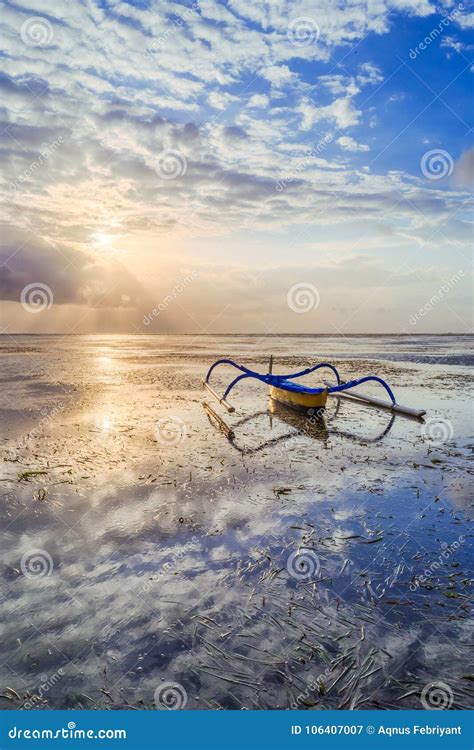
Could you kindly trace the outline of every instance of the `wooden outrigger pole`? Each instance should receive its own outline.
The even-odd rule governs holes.
[[[222,404],[227,411],[231,413],[235,411],[235,409],[232,405],[227,402],[225,398],[221,398],[216,392],[209,384],[206,380],[202,380],[203,384],[205,387],[211,394],[215,398]]]
[[[352,390],[348,393],[341,392],[339,393],[334,393],[328,392],[331,397],[342,398],[356,402],[360,401],[397,413],[418,419],[422,419],[426,412],[425,410],[419,410],[396,403],[388,402],[356,391]]]

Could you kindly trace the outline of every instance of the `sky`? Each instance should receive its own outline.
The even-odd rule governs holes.
[[[91,0],[11,0],[3,6],[0,86],[2,219],[0,233],[0,333],[384,333],[468,332],[472,330],[472,193],[474,174],[472,110],[474,4],[445,0],[340,0],[239,0],[186,2]]]

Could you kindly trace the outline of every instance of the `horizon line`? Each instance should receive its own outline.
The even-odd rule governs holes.
[[[346,337],[351,336],[474,336],[474,331],[470,332],[396,332],[390,331],[373,333],[363,332],[340,333],[334,332],[296,333],[283,332],[279,333],[235,332],[210,333],[172,332],[96,332],[82,333],[60,332],[9,332],[1,331],[0,336],[252,336],[261,338],[264,337],[272,338],[282,336],[286,337],[295,336],[307,337],[320,336]]]

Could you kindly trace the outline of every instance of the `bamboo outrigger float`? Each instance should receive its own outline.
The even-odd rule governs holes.
[[[254,371],[229,359],[224,358],[216,361],[209,369],[203,384],[227,411],[234,412],[235,408],[226,400],[230,392],[241,380],[251,378],[259,381],[269,386],[269,395],[273,400],[286,406],[306,411],[311,409],[316,412],[324,410],[328,396],[337,397],[349,397],[355,401],[362,401],[404,415],[420,419],[427,412],[402,405],[397,402],[391,388],[383,379],[372,375],[363,377],[346,382],[341,381],[339,373],[335,367],[328,363],[320,363],[295,373],[280,375],[273,374],[273,357],[270,357],[269,371],[265,374]],[[228,365],[241,372],[229,383],[221,398],[208,381],[215,368],[221,365]],[[325,383],[324,387],[312,388],[294,381],[318,370],[323,368],[332,371],[336,378],[336,384],[332,385]],[[391,401],[386,401],[352,390],[367,382],[376,382],[384,388]]]

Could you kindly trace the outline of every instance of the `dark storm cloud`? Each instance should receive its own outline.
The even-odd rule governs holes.
[[[115,261],[100,261],[78,250],[45,244],[17,234],[8,228],[0,230],[2,236],[8,239],[0,248],[0,300],[19,301],[25,285],[38,283],[45,284],[52,290],[55,304],[71,304],[88,305],[92,307],[122,307],[133,306],[143,293],[141,285],[121,264]]]

